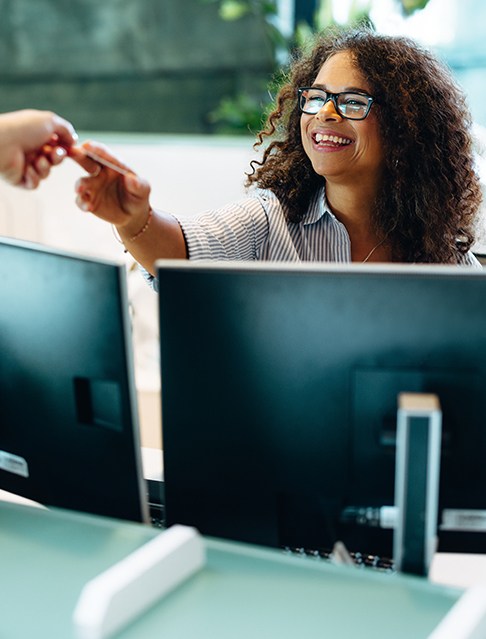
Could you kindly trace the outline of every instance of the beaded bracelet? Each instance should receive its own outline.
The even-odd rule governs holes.
[[[128,242],[132,242],[139,238],[147,229],[151,221],[153,214],[153,213],[152,209],[149,209],[149,211],[147,219],[143,227],[134,235],[127,240]]]
[[[151,210],[150,208],[147,219],[143,227],[134,235],[127,240],[127,242],[132,242],[139,238],[147,229],[151,221],[153,214],[152,208]],[[114,235],[116,239],[120,244],[124,245],[124,243],[120,236],[116,227],[112,224],[112,230]],[[129,251],[125,248],[124,252],[126,253]]]

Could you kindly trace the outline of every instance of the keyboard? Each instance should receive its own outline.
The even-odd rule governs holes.
[[[395,573],[393,559],[357,552],[348,552],[351,561],[349,563],[359,568],[368,568],[387,573]],[[337,563],[333,549],[316,549],[300,547],[293,547],[285,546],[280,549],[286,554],[308,558],[316,560],[325,561],[332,563]]]
[[[164,529],[166,526],[165,511],[165,486],[164,482],[153,480],[147,480],[150,522],[153,527]],[[395,572],[392,559],[359,552],[349,552],[344,548],[344,553],[349,559],[348,563],[352,564],[359,568],[369,568],[383,572],[390,573]],[[281,549],[284,553],[320,561],[326,561],[336,563],[336,547],[332,549],[282,546]]]

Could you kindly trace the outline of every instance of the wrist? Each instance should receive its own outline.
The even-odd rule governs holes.
[[[128,244],[134,242],[145,233],[150,225],[153,216],[153,212],[152,208],[149,208],[146,214],[141,220],[137,220],[137,223],[130,223],[116,228],[124,244]]]

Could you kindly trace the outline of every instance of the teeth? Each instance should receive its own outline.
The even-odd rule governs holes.
[[[325,134],[317,133],[315,135],[315,140],[317,143],[326,142],[331,142],[335,144],[343,145],[347,145],[351,143],[351,140],[347,138],[343,138],[338,136],[333,136]]]

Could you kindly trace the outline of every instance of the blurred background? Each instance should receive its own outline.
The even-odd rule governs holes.
[[[152,184],[152,206],[184,216],[219,207],[244,195],[245,174],[255,153],[251,147],[294,49],[304,44],[313,33],[333,24],[371,23],[379,32],[409,35],[434,50],[450,67],[468,97],[475,124],[478,169],[486,186],[486,102],[483,97],[486,80],[486,4],[481,0],[102,0],[0,0],[0,112],[32,107],[56,111],[73,122],[82,139],[94,138],[108,144],[114,153]],[[0,235],[25,239],[83,255],[126,262],[131,302],[134,312],[134,338],[137,386],[139,390],[143,445],[161,447],[156,297],[116,240],[110,226],[74,207],[74,183],[82,172],[74,163],[66,160],[36,192],[24,192],[0,182]],[[481,239],[475,250],[486,253]]]
[[[473,114],[479,125],[486,126],[486,102],[481,98],[486,66],[486,42],[482,32],[486,19],[486,4],[478,0],[105,0],[0,0],[0,110],[5,111],[29,106],[56,110],[75,122],[79,129],[93,131],[220,134],[251,134],[258,130],[262,116],[271,101],[272,89],[295,46],[303,45],[310,34],[334,23],[349,24],[366,21],[384,33],[407,33],[434,49],[446,60],[469,96]]]

